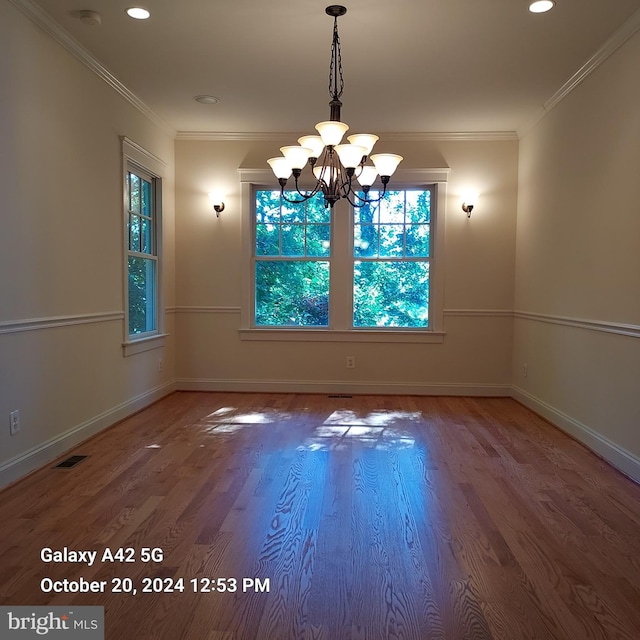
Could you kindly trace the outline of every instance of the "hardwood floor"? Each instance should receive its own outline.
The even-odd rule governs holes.
[[[71,470],[45,468],[0,493],[0,605],[104,605],[108,640],[396,639],[561,640],[639,639],[640,635],[640,489],[577,443],[510,399],[361,396],[337,398],[315,395],[176,393],[98,436],[71,452],[90,456]],[[105,593],[44,593],[42,579],[104,582]],[[93,565],[42,561],[41,549],[98,552]],[[103,561],[104,550],[134,549],[135,562]],[[162,560],[143,562],[144,549],[161,549]],[[118,585],[137,589],[136,594],[111,592]]]

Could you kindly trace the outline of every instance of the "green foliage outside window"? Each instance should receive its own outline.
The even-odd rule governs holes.
[[[356,261],[354,265],[354,316],[353,323],[355,327],[390,327],[423,328],[428,326],[429,269],[429,263],[421,262],[386,261],[382,262],[372,261],[367,262]]]
[[[325,207],[321,194],[302,204],[291,204],[281,199],[279,191],[257,191],[256,196],[255,254],[255,323],[259,326],[329,326],[329,289],[330,225],[331,211]]]
[[[353,328],[429,328],[429,285],[431,250],[431,189],[388,192],[380,202],[354,209],[353,274],[331,274],[335,277],[353,278]],[[282,200],[279,191],[257,191],[255,221],[255,325],[260,326],[288,326],[327,327],[329,323],[329,295],[331,251],[331,210],[325,207],[321,194],[303,204],[290,204]],[[375,199],[379,195],[374,192],[369,195]]]
[[[156,285],[157,281],[155,247],[155,239],[152,182],[128,170],[127,175],[128,220],[128,300],[129,334],[134,335],[156,330]]]
[[[155,330],[156,326],[155,317],[155,261],[139,257],[128,256],[129,298],[129,334],[133,335]]]
[[[385,327],[428,328],[429,280],[431,229],[431,190],[411,191],[388,191],[381,201],[356,209],[354,213],[353,326],[364,328]],[[379,195],[373,192],[370,199],[376,199]]]
[[[261,261],[256,264],[256,325],[283,326],[329,326],[329,263],[325,261]]]

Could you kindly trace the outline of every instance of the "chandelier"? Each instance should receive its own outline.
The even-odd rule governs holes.
[[[329,76],[330,120],[318,123],[315,127],[319,135],[308,135],[298,138],[298,145],[284,146],[280,150],[283,155],[267,160],[280,184],[282,198],[291,203],[300,203],[313,197],[319,192],[323,192],[325,205],[330,208],[343,197],[353,206],[358,207],[378,201],[384,196],[390,178],[403,158],[398,155],[385,153],[370,155],[378,136],[371,134],[356,134],[348,136],[349,144],[341,144],[344,135],[350,127],[339,119],[342,105],[340,100],[344,87],[340,42],[338,31],[338,18],[346,13],[347,9],[340,5],[331,5],[324,11],[334,18],[334,23]],[[316,181],[311,190],[301,190],[299,180],[303,170],[309,164]],[[379,174],[383,189],[376,198],[369,198],[369,192]],[[295,181],[295,196],[291,198],[285,194],[285,187],[292,173]],[[369,158],[374,165],[367,164]]]

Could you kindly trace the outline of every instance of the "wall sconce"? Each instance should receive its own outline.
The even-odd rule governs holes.
[[[466,214],[467,212],[467,217],[470,218],[478,197],[476,193],[467,192],[463,198],[462,209]]]
[[[220,213],[224,210],[225,206],[224,201],[224,195],[219,191],[209,192],[209,197],[217,216],[218,218]]]

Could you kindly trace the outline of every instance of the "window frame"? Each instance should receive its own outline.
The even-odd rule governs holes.
[[[251,298],[251,324],[254,329],[274,329],[327,330],[332,325],[329,317],[329,325],[264,325],[256,323],[256,294],[257,290],[256,277],[258,264],[262,262],[287,263],[327,263],[330,283],[333,260],[333,212],[330,212],[328,222],[321,222],[309,221],[307,211],[304,223],[296,222],[280,222],[272,224],[278,227],[279,241],[279,254],[256,254],[258,220],[257,219],[256,194],[260,191],[268,191],[272,192],[277,190],[270,187],[254,187],[252,193],[251,214],[252,218],[251,231],[251,284],[253,291]],[[324,255],[315,255],[307,253],[307,227],[320,226],[328,225],[330,232],[330,247],[328,253]],[[283,226],[299,226],[304,227],[305,241],[305,255],[300,255],[282,253]],[[327,291],[327,297],[331,301],[331,286]],[[287,208],[287,204],[281,204],[281,208]],[[329,308],[329,316],[331,312]]]
[[[434,227],[433,221],[436,217],[436,187],[433,183],[429,185],[393,187],[387,192],[401,192],[405,195],[403,209],[403,222],[375,222],[370,225],[378,231],[378,250],[375,256],[355,255],[356,216],[354,208],[350,207],[350,223],[353,236],[350,246],[350,252],[351,294],[351,329],[355,331],[430,331],[432,327],[431,310],[431,266],[434,254],[434,235],[431,231]],[[366,264],[423,263],[428,265],[429,283],[428,321],[426,326],[413,327],[405,326],[390,326],[382,327],[374,325],[354,325],[356,311],[354,298],[355,292],[355,283],[356,263]],[[411,256],[407,251],[406,232],[409,225],[406,219],[406,192],[417,191],[429,192],[430,200],[429,223],[422,222],[417,224],[429,225],[429,242],[427,255]],[[403,238],[401,255],[380,255],[381,241],[380,231],[384,227],[401,227]],[[361,228],[369,225],[364,225],[360,224]]]
[[[269,170],[239,169],[242,192],[242,262],[241,319],[239,333],[242,340],[318,341],[339,342],[387,342],[442,343],[445,335],[443,328],[444,290],[444,237],[448,168],[407,170],[394,174],[392,190],[403,190],[433,188],[433,198],[431,216],[432,252],[430,263],[429,328],[377,327],[352,327],[353,313],[353,218],[351,207],[343,200],[335,204],[331,224],[331,267],[332,273],[330,291],[330,318],[328,327],[266,327],[254,325],[255,301],[254,271],[255,213],[255,192],[259,190],[278,190]],[[335,245],[339,238],[352,249],[345,251]],[[348,207],[347,215],[338,215],[345,213],[340,208]],[[345,285],[350,289],[350,294],[344,291]],[[343,272],[347,277],[334,276]]]
[[[165,312],[163,290],[163,253],[162,216],[162,185],[166,166],[164,162],[129,139],[122,137],[123,246],[123,300],[124,312],[123,335],[123,355],[128,356],[164,346],[165,330]],[[129,333],[129,260],[131,256],[152,259],[155,263],[155,275],[154,280],[155,298],[154,303],[155,329],[140,333]],[[128,182],[127,178],[130,171],[151,182],[152,214],[152,254],[136,252],[130,249],[129,205]]]

